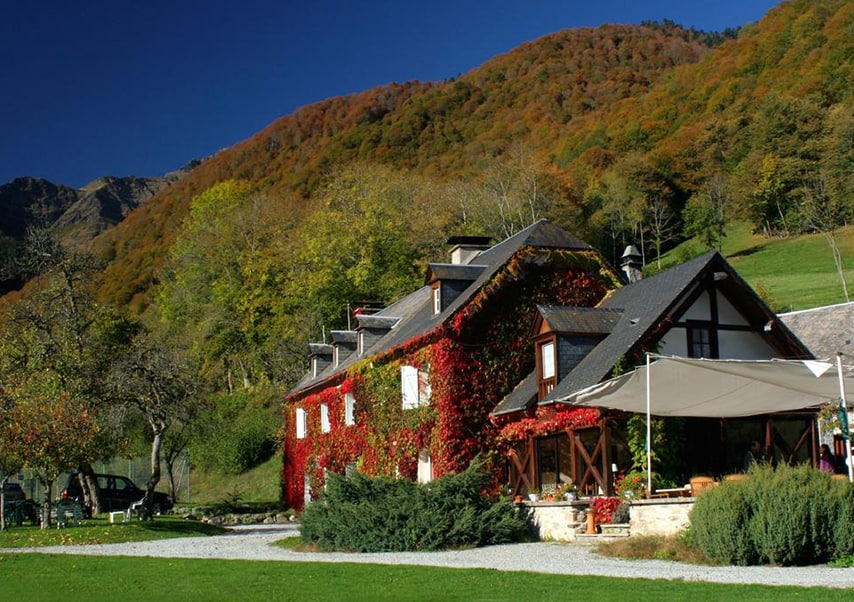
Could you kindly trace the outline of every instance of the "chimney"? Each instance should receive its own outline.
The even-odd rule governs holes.
[[[621,259],[621,268],[625,273],[629,283],[640,281],[642,278],[642,257],[636,246],[630,245],[626,247]]]
[[[469,263],[483,251],[490,248],[491,237],[481,236],[468,236],[456,235],[451,237],[447,241],[447,245],[453,245],[451,251],[451,263],[464,265]]]

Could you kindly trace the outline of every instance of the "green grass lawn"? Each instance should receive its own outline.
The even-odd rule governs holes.
[[[3,600],[123,600],[294,600],[401,601],[435,600],[496,601],[585,599],[594,600],[821,600],[825,602],[850,599],[852,592],[831,589],[735,585],[585,576],[565,576],[477,569],[449,569],[412,566],[172,559],[15,554],[0,555]]]
[[[0,548],[39,547],[61,545],[84,545],[106,543],[118,543],[180,537],[218,535],[227,532],[225,528],[196,521],[189,521],[176,517],[162,516],[153,521],[138,521],[110,524],[106,518],[97,518],[86,520],[78,527],[42,529],[36,526],[11,527],[7,532],[0,532]]]

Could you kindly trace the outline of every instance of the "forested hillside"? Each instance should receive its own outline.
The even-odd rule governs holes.
[[[668,22],[562,31],[525,44],[469,72],[442,82],[393,84],[307,106],[277,121],[249,139],[210,158],[98,238],[94,249],[104,269],[86,274],[94,314],[86,324],[73,320],[78,344],[65,347],[78,354],[86,333],[103,345],[144,335],[155,348],[179,352],[209,400],[198,445],[209,446],[198,457],[228,456],[235,471],[263,455],[275,424],[265,410],[305,369],[306,343],[347,325],[348,307],[360,302],[388,303],[422,284],[426,262],[444,259],[443,242],[452,234],[485,234],[497,241],[545,216],[601,249],[614,262],[629,242],[640,247],[651,270],[657,268],[659,256],[692,236],[700,247],[720,247],[727,226],[737,220],[764,240],[821,232],[829,239],[854,218],[854,3],[844,0],[791,0],[781,3],[760,22],[726,34],[696,32]],[[40,335],[18,331],[13,334],[26,346]],[[46,355],[26,359],[36,367]]]

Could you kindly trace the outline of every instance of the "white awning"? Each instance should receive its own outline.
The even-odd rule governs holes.
[[[783,412],[818,406],[823,403],[838,400],[840,396],[840,380],[833,363],[827,362],[791,360],[713,360],[652,356],[655,360],[650,365],[651,398],[647,409],[647,368],[641,367],[628,373],[558,399],[557,402],[643,413],[649,412],[654,416],[713,417],[738,417]],[[847,391],[854,391],[854,366],[843,366],[842,376]]]

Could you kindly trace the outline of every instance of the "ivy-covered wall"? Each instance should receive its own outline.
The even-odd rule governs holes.
[[[371,475],[385,474],[416,478],[419,450],[430,450],[435,477],[464,470],[475,455],[499,450],[499,428],[490,419],[489,413],[535,366],[530,335],[538,303],[588,307],[596,305],[617,283],[616,276],[595,252],[525,249],[516,254],[467,304],[441,326],[399,347],[356,364],[336,383],[320,392],[289,398],[285,403],[284,478],[286,502],[301,509],[304,495],[304,475],[308,474],[313,493],[321,489],[325,470],[343,472],[348,464],[355,464],[359,471]],[[429,405],[402,410],[400,373],[403,365],[411,365],[428,372],[432,396]],[[344,394],[353,392],[356,402],[356,425],[344,425]],[[296,439],[294,412],[298,406],[308,411],[307,437]],[[321,434],[320,404],[329,406],[330,431]]]

